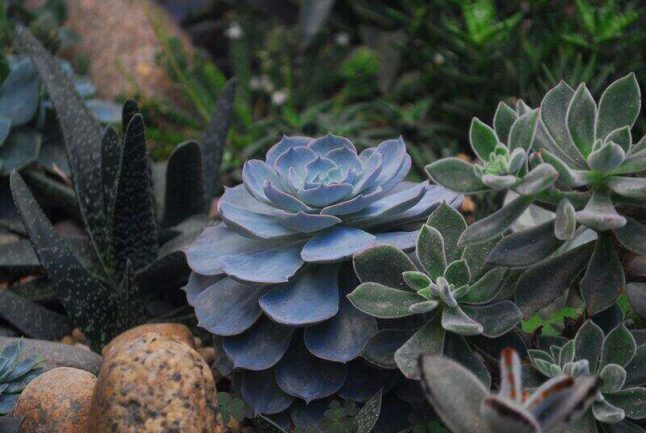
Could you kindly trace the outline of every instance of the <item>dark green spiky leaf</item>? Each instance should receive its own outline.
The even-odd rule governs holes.
[[[9,290],[0,290],[0,317],[1,317],[29,337],[50,340],[55,340],[71,333],[73,327],[68,317],[52,311],[40,305],[23,298]]]
[[[493,153],[499,141],[494,130],[483,122],[476,118],[473,118],[470,126],[469,137],[471,148],[481,161],[488,161],[490,153]]]
[[[417,241],[417,247],[416,252],[418,260],[433,280],[443,275],[447,265],[445,250],[446,250],[442,235],[436,228],[424,225],[420,231]]]
[[[638,82],[634,73],[630,73],[614,82],[607,87],[600,98],[599,105],[597,125],[597,136],[603,140],[611,131],[624,126],[632,127],[638,117],[641,104],[641,96]]]
[[[89,274],[81,265],[53,228],[34,199],[20,175],[14,171],[10,178],[13,197],[31,241],[43,267],[52,282],[58,298],[64,306],[75,325],[79,326],[96,350],[111,340],[119,332],[116,328],[117,319],[116,315],[117,309],[112,291],[100,281]]]
[[[104,202],[106,215],[112,215],[113,211],[116,194],[116,184],[119,172],[119,168],[122,155],[122,145],[116,133],[112,127],[107,127],[102,138],[101,158]]]
[[[581,294],[586,304],[586,308],[590,314],[595,314],[611,306],[616,300],[623,289],[625,284],[625,278],[622,265],[613,244],[612,237],[608,233],[600,234],[595,246],[594,251],[588,265],[580,284]]]
[[[204,212],[205,208],[201,150],[199,144],[193,141],[188,141],[178,145],[168,159],[166,174],[166,187],[164,205],[163,226],[172,226],[180,223],[188,217]]]
[[[585,244],[555,257],[549,258],[533,266],[523,273],[518,282],[516,292],[516,302],[526,318],[532,313],[548,305],[564,293],[583,271],[593,248],[592,244]]]
[[[595,102],[591,94],[585,84],[581,84],[577,89],[569,105],[566,119],[567,121],[567,128],[574,143],[584,157],[587,157],[592,151],[595,140],[595,123],[597,110]]]
[[[157,230],[154,203],[154,199],[150,177],[150,172],[146,150],[144,123],[140,114],[136,114],[130,122],[125,134],[122,156],[117,181],[116,195],[111,227],[112,233],[111,239],[114,262],[114,268],[118,275],[123,275],[128,258],[132,263],[133,269],[138,270],[150,264],[157,257]]]
[[[442,237],[444,245],[444,250],[446,258],[449,263],[457,259],[461,256],[461,251],[457,246],[458,240],[461,234],[466,229],[467,224],[464,218],[459,211],[449,205],[443,201],[431,214],[428,219],[426,224],[438,230]]]
[[[385,319],[390,319],[406,317],[415,314],[409,310],[410,306],[415,304],[424,300],[422,297],[410,291],[399,290],[376,283],[367,282],[359,285],[348,297],[351,302],[358,310],[375,317]]]
[[[426,166],[425,170],[429,177],[437,184],[452,190],[464,193],[473,194],[490,190],[475,174],[473,165],[459,158],[444,158]]]
[[[375,282],[386,286],[404,290],[410,290],[403,277],[403,272],[418,270],[407,254],[393,246],[385,245],[379,245],[364,250],[354,255],[353,259],[354,269],[356,274],[361,282]]]
[[[22,276],[32,274],[36,274],[42,272],[39,260],[35,253],[31,244],[28,240],[22,239],[17,241],[3,244],[0,244],[0,272],[2,275],[17,276]]]
[[[484,242],[502,235],[509,229],[514,222],[527,208],[534,200],[532,196],[520,196],[507,205],[485,218],[480,220],[468,227],[462,234],[457,245],[463,246],[473,243]]]
[[[127,259],[123,277],[117,289],[116,296],[118,300],[118,324],[121,329],[126,330],[138,325],[144,322],[146,318],[146,314],[140,287],[137,283],[136,276],[133,271],[131,262]]]
[[[419,379],[418,358],[423,354],[442,354],[444,349],[444,342],[446,333],[441,323],[441,313],[438,311],[433,313],[427,323],[423,326],[395,352],[395,360],[399,368],[406,377],[410,379]]]
[[[121,123],[123,131],[126,131],[129,124],[132,119],[135,115],[140,113],[140,110],[138,104],[135,100],[130,99],[125,102],[123,106]]]
[[[19,27],[16,32],[15,37],[21,49],[30,56],[49,95],[54,104],[64,137],[65,147],[80,208],[88,233],[101,260],[105,262],[108,256],[107,230],[103,199],[103,189],[101,175],[101,128],[76,91],[72,83],[59,64],[25,28]]]
[[[497,108],[495,113],[493,122],[495,131],[500,140],[506,143],[508,142],[509,134],[513,124],[519,118],[515,111],[504,102],[500,102]]]
[[[381,411],[382,393],[381,388],[377,393],[370,398],[356,415],[355,418],[357,425],[356,433],[370,433],[378,420]]]
[[[627,366],[631,361],[635,355],[637,349],[634,337],[624,324],[613,329],[605,338],[602,345],[599,369],[611,364],[616,364],[622,367]]]
[[[558,239],[554,236],[554,221],[548,221],[548,222],[527,230],[510,234],[502,239],[492,250],[487,258],[487,263],[499,266],[512,267],[525,267],[536,263],[544,259],[556,251],[563,242]]]
[[[211,120],[207,126],[201,139],[205,197],[206,205],[210,205],[212,199],[219,195],[221,187],[220,182],[220,168],[222,161],[225,144],[231,119],[235,95],[236,83],[235,79],[230,79],[224,86],[218,98],[216,106],[216,110]]]
[[[537,125],[538,123],[538,110],[533,110],[518,118],[511,128],[509,135],[508,146],[510,150],[521,148],[528,152],[532,149]]]
[[[592,321],[588,319],[579,330],[575,338],[575,358],[578,360],[588,360],[590,372],[596,372],[598,367],[601,355],[601,348],[604,338],[603,330],[596,324]]]
[[[379,367],[387,369],[396,369],[397,365],[394,358],[395,353],[412,335],[415,331],[407,329],[385,329],[376,333],[368,342],[361,355],[365,360]]]

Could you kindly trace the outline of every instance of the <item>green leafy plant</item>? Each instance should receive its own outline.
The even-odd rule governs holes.
[[[634,338],[628,329],[623,324],[611,330],[606,336],[600,327],[591,321],[587,321],[579,330],[574,339],[561,346],[551,345],[548,351],[530,350],[529,355],[534,367],[549,379],[566,373],[575,377],[591,374],[602,379],[602,384],[598,394],[591,408],[578,423],[578,429],[592,432],[603,431],[603,427],[597,423],[616,426],[615,428],[638,432],[644,432],[642,428],[630,421],[646,418],[646,388],[642,385],[646,385],[646,347],[643,345],[638,348]]]
[[[5,346],[0,355],[0,417],[9,414],[14,408],[17,402],[19,395],[29,382],[42,373],[40,366],[42,362],[42,358],[36,355],[32,355],[27,357],[22,356],[22,341],[18,340]]]
[[[104,131],[90,114],[59,65],[27,31],[21,28],[15,36],[21,48],[30,55],[54,104],[60,121],[78,205],[87,232],[90,247],[88,255],[78,255],[54,230],[19,173],[12,172],[11,186],[14,199],[39,260],[53,285],[56,294],[74,324],[82,329],[94,348],[100,348],[121,331],[146,320],[153,314],[148,307],[147,300],[151,295],[157,298],[163,288],[180,288],[188,276],[182,247],[206,225],[206,199],[211,199],[212,189],[205,193],[202,166],[213,182],[217,177],[218,151],[217,144],[222,142],[222,119],[217,117],[210,129],[221,135],[205,142],[207,159],[203,165],[201,147],[196,141],[179,145],[168,161],[165,177],[163,211],[158,219],[150,164],[147,156],[143,119],[135,102],[126,103],[123,112],[123,140],[110,127]]]
[[[521,321],[521,313],[512,301],[498,299],[505,273],[504,269],[485,269],[484,259],[494,244],[474,245],[464,248],[458,247],[457,242],[467,225],[461,214],[444,202],[435,209],[419,232],[416,248],[416,264],[402,251],[393,246],[379,245],[355,254],[353,259],[355,270],[362,284],[347,296],[355,307],[364,312],[380,319],[398,319],[421,314],[425,322],[393,355],[398,368],[409,378],[417,378],[417,358],[424,353],[444,353],[449,350],[455,350],[454,356],[468,362],[476,369],[485,382],[489,381],[488,373],[474,354],[464,337],[480,335],[490,338],[496,338],[510,331]],[[381,344],[391,344],[387,340]]]

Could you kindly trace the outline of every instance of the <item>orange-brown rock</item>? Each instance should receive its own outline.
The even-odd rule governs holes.
[[[24,390],[20,396],[13,414],[24,418],[21,433],[89,433],[88,426],[88,416],[94,388],[96,384],[96,377],[87,371],[66,367],[59,367],[46,372],[34,379]]]
[[[91,406],[89,428],[92,433],[213,433],[216,428],[216,392],[214,380],[209,367],[197,352],[175,337],[170,336],[163,338],[156,332],[149,332],[124,342],[105,360],[100,371]]]
[[[102,349],[102,355],[107,358],[114,354],[122,344],[137,338],[144,334],[155,333],[161,338],[174,337],[194,349],[194,340],[191,331],[184,325],[176,323],[156,323],[154,324],[145,324],[129,329],[116,337]]]

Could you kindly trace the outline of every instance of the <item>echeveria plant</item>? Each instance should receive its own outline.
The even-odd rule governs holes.
[[[629,421],[646,418],[646,375],[646,344],[638,347],[630,331],[622,324],[612,330],[605,337],[603,330],[592,321],[587,321],[579,330],[575,338],[561,346],[551,345],[549,351],[529,350],[530,359],[535,368],[547,377],[555,377],[565,373],[576,377],[591,374],[601,379],[602,384],[590,411],[573,428],[572,432],[593,433],[604,431],[604,426],[597,423],[614,425],[614,431],[645,432],[643,428]]]
[[[575,377],[565,374],[552,378],[535,389],[527,389],[523,387],[521,363],[517,353],[512,349],[504,349],[501,355],[500,364],[500,387],[496,393],[490,392],[474,374],[460,364],[448,358],[436,355],[428,355],[420,357],[419,368],[423,387],[430,402],[437,413],[453,433],[558,433],[569,432],[572,424],[579,419],[593,402],[598,392],[601,381],[595,377],[582,375]]]
[[[0,354],[0,416],[8,414],[13,410],[23,389],[27,386],[29,382],[43,372],[40,366],[43,360],[40,356],[35,355],[27,356],[22,356],[22,343],[19,339],[18,341],[6,345]]]
[[[489,256],[489,262],[502,266],[524,268],[535,264],[519,279],[516,298],[519,307],[526,315],[547,306],[563,294],[585,269],[580,285],[580,294],[590,314],[596,314],[612,306],[624,288],[625,278],[617,247],[639,254],[646,254],[646,226],[642,225],[635,214],[646,197],[646,139],[634,140],[631,131],[640,111],[641,99],[640,90],[634,74],[629,74],[611,84],[602,94],[597,105],[584,83],[574,90],[563,82],[548,92],[541,103],[540,114],[521,103],[515,111],[503,104],[499,106],[494,119],[494,129],[474,119],[471,132],[471,143],[474,151],[482,161],[475,165],[456,159],[444,159],[427,166],[428,175],[439,184],[458,191],[469,193],[491,190],[509,190],[518,196],[500,210],[470,226],[461,236],[458,244],[465,245],[494,238],[504,233],[532,203],[555,213],[547,222],[537,227],[508,236]]]
[[[443,202],[429,217],[425,225],[421,229],[417,240],[415,262],[403,251],[393,246],[383,245],[374,246],[355,255],[354,260],[355,271],[362,283],[348,297],[356,308],[379,319],[398,319],[415,315],[423,315],[425,323],[393,355],[400,370],[408,377],[417,377],[417,358],[424,353],[443,353],[448,338],[461,340],[465,337],[477,335],[494,338],[506,333],[519,323],[522,315],[514,303],[510,301],[497,299],[505,273],[504,269],[484,269],[484,259],[494,243],[474,244],[466,248],[457,246],[457,241],[468,225],[459,212]],[[463,340],[459,346],[465,350],[458,358],[473,357],[472,351]]]
[[[402,138],[387,141],[358,153],[351,141],[342,137],[328,135],[317,139],[285,136],[267,152],[266,161],[250,160],[243,167],[243,184],[226,190],[218,205],[222,222],[207,229],[186,252],[189,265],[193,271],[187,287],[188,300],[195,308],[200,326],[221,337],[222,348],[232,366],[241,372],[241,395],[257,413],[274,414],[284,411],[298,398],[308,403],[335,394],[361,402],[367,400],[380,386],[379,380],[365,381],[363,387],[356,378],[372,369],[355,361],[378,326],[375,319],[353,308],[345,296],[355,285],[351,269],[340,272],[342,263],[348,261],[353,254],[377,244],[389,244],[408,251],[414,248],[417,232],[404,230],[405,224],[423,220],[439,202],[460,203],[460,195],[424,182],[413,184],[403,181],[412,165]]]

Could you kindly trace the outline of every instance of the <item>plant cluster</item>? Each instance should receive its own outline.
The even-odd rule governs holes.
[[[0,354],[0,417],[9,414],[14,408],[17,402],[19,395],[29,382],[39,375],[43,370],[39,367],[43,360],[37,355],[32,355],[27,357],[23,356],[22,349],[22,340],[6,345]]]

